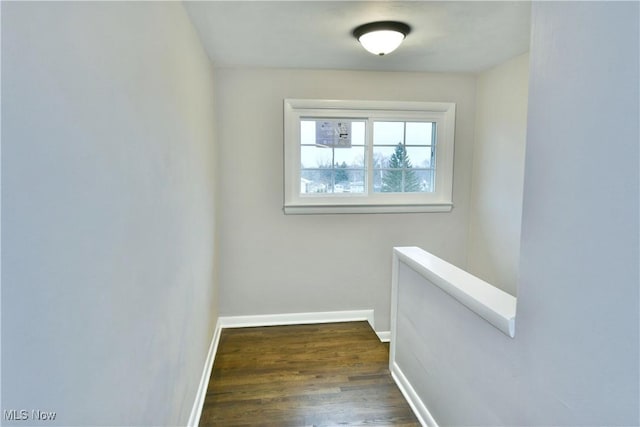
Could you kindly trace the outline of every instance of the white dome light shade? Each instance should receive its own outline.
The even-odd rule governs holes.
[[[378,31],[374,31],[363,35],[359,38],[359,41],[366,50],[376,55],[385,55],[395,50],[401,43],[404,39],[405,35],[399,32],[388,30],[382,30]]]
[[[362,45],[367,51],[380,56],[387,54],[393,51],[399,46],[410,31],[410,27],[404,23],[393,21],[381,21],[362,25],[353,30],[353,35]]]

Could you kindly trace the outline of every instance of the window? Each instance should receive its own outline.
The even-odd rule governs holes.
[[[450,211],[452,207],[452,189],[455,107],[452,103],[358,101],[301,100],[287,99],[284,104],[285,135],[285,198],[284,209],[287,214],[331,213],[436,212]]]

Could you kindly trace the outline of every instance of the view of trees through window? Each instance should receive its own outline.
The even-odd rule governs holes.
[[[365,193],[367,188],[372,185],[372,192],[398,193],[415,192],[433,192],[435,123],[429,122],[387,121],[373,121],[372,148],[368,150],[365,134],[366,124],[365,120],[350,120],[349,125],[340,129],[349,129],[350,133],[345,139],[334,144],[327,144],[326,134],[322,138],[323,145],[316,142],[320,139],[317,130],[321,121],[326,124],[324,119],[305,119],[300,122],[301,139],[301,194],[328,193]],[[371,168],[373,183],[367,183]]]

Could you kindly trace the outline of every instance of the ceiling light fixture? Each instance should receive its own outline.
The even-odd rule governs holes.
[[[399,46],[411,29],[407,24],[395,21],[381,21],[364,24],[358,27],[353,30],[353,35],[367,51],[380,56],[387,54],[393,51]]]

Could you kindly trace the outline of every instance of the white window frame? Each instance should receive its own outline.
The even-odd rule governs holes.
[[[284,99],[284,213],[289,214],[358,213],[403,213],[426,212],[449,212],[452,208],[454,141],[455,121],[455,103],[434,102],[359,101],[349,100]],[[312,195],[300,194],[301,166],[300,121],[309,118],[346,119],[364,119],[366,123],[365,161],[369,187],[373,181],[373,168],[371,162],[373,154],[372,131],[374,121],[428,121],[436,123],[435,152],[435,191],[427,193],[375,193],[372,188],[365,188],[365,194],[348,193]]]

